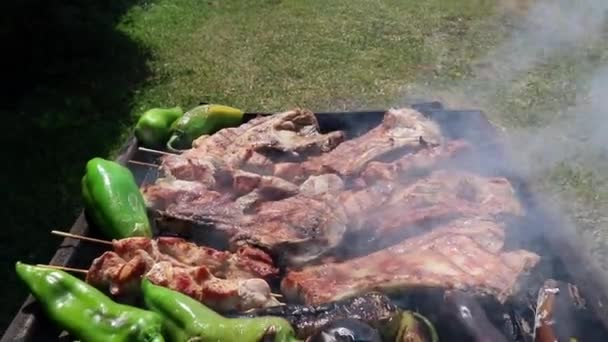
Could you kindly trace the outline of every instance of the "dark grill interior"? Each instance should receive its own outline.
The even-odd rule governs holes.
[[[450,138],[464,139],[472,142],[476,149],[472,155],[457,160],[457,166],[487,175],[499,175],[508,178],[516,189],[527,213],[522,220],[512,223],[505,248],[515,247],[530,250],[541,256],[541,261],[524,281],[519,292],[503,306],[491,298],[481,298],[477,301],[468,302],[464,299],[454,299],[454,307],[446,306],[441,291],[432,289],[412,291],[392,296],[395,303],[409,309],[417,309],[435,322],[443,341],[474,341],[480,339],[462,327],[468,325],[457,317],[458,305],[464,303],[481,311],[494,326],[498,328],[511,340],[528,341],[525,336],[526,324],[534,324],[534,313],[538,292],[548,278],[576,285],[585,301],[585,308],[576,308],[555,314],[580,333],[580,341],[608,341],[608,315],[606,295],[608,291],[599,272],[595,272],[582,247],[569,237],[556,216],[548,214],[536,195],[530,191],[525,179],[521,178],[511,166],[503,153],[497,132],[480,111],[470,110],[448,110],[436,101],[412,106],[440,124],[444,133]],[[52,341],[61,334],[47,320],[32,299],[28,298],[3,337],[1,341]],[[316,113],[322,131],[327,132],[339,129],[345,130],[349,138],[360,135],[381,122],[384,111],[365,111],[361,112]],[[104,250],[99,246],[67,238],[60,246],[51,264],[80,268],[88,268],[92,260]],[[137,150],[135,139],[131,139],[125,146],[118,160],[124,163],[130,159],[150,163],[156,162],[157,155]],[[141,184],[154,182],[157,176],[156,169],[130,164],[131,169]],[[90,236],[85,219],[82,215],[75,221],[71,233]],[[484,322],[478,321],[478,328],[483,336]],[[245,119],[249,120],[257,114],[248,114]],[[569,307],[565,303],[561,308]]]

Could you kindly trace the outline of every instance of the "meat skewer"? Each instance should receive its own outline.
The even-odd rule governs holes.
[[[35,266],[43,267],[60,270],[71,272],[81,273],[86,274],[88,273],[88,270],[68,267],[56,265],[38,264]]]
[[[270,286],[262,278],[221,278],[214,275],[210,268],[204,265],[198,266],[181,265],[168,260],[155,260],[141,248],[133,252],[133,258],[127,261],[113,252],[107,252],[95,260],[87,274],[86,281],[94,286],[102,288],[108,288],[110,293],[116,296],[128,296],[139,292],[141,279],[146,278],[155,284],[169,288],[185,294],[220,312],[235,311],[242,311],[254,308],[262,308],[281,304],[272,296]]]
[[[69,233],[56,230],[52,230],[51,233],[52,234],[65,237],[92,242],[97,243],[113,246],[111,241],[93,238],[88,237]]]
[[[168,155],[172,156],[173,155],[177,155],[176,153],[172,153],[163,151],[156,150],[143,147],[138,147],[138,149],[142,151],[147,152],[163,155]]]
[[[129,160],[128,163],[136,165],[144,166],[148,167],[157,168],[159,167],[159,165],[150,163],[142,162],[133,160]]]
[[[165,237],[154,239],[139,237],[110,241],[99,240],[61,232],[53,233],[98,243],[111,244],[114,250],[106,252],[94,260],[87,273],[86,281],[94,286],[107,289],[113,295],[120,296],[138,293],[141,279],[145,277],[154,283],[182,292],[202,302],[219,311],[239,311],[281,305],[275,298],[282,295],[273,294],[268,283],[264,280],[276,276],[278,271],[272,264],[272,259],[261,250],[246,246],[239,249],[236,253],[222,252],[211,248],[199,246],[179,238]]]

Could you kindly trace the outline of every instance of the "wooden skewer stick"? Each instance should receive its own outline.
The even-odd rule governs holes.
[[[144,166],[155,168],[158,168],[159,166],[160,165],[149,163],[143,162],[131,160],[130,160],[127,162],[132,164]]]
[[[147,152],[164,155],[177,155],[176,153],[172,153],[163,151],[156,150],[142,147],[138,147],[138,149],[142,151]]]
[[[112,246],[112,242],[111,241],[93,238],[83,236],[69,233],[61,231],[56,230],[52,230],[51,232],[52,234],[66,237],[97,243],[104,244]]]
[[[37,266],[42,267],[53,269],[61,270],[65,271],[74,272],[85,274],[89,273],[88,272],[88,270],[82,269],[73,268],[55,265],[39,264],[37,264]]]
[[[271,293],[271,296],[277,298],[281,298],[284,296],[281,294],[275,293]]]

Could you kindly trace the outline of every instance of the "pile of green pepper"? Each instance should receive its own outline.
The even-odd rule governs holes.
[[[193,141],[199,137],[206,135],[212,134],[223,128],[238,126],[242,123],[243,113],[240,109],[223,105],[215,104],[205,104],[193,108],[184,114],[180,107],[166,108],[153,108],[148,110],[141,116],[136,125],[134,132],[136,137],[141,145],[152,148],[161,148],[166,146],[170,151],[177,152],[183,149],[191,147]]]

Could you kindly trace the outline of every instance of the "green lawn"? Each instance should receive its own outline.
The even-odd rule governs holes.
[[[47,233],[52,229],[67,228],[80,208],[79,183],[85,161],[94,156],[111,156],[129,132],[138,115],[148,107],[182,105],[185,109],[203,101],[222,103],[250,110],[280,110],[299,105],[315,110],[381,108],[423,95],[430,99],[440,98],[456,106],[475,106],[486,110],[494,122],[513,131],[512,136],[534,137],[535,129],[572,117],[573,113],[561,108],[574,103],[581,83],[607,58],[603,39],[587,39],[577,43],[585,46],[559,54],[507,79],[495,74],[482,57],[506,40],[521,18],[488,0],[382,0],[348,0],[332,1],[310,0],[211,1],[185,0],[115,1],[120,5],[73,5],[66,1],[54,6],[31,0],[25,4],[36,4],[37,26],[20,27],[37,45],[25,61],[19,53],[23,40],[18,41],[14,63],[27,63],[29,74],[17,74],[21,69],[5,66],[8,72],[13,72],[18,91],[8,97],[1,113],[19,119],[7,130],[8,162],[2,184],[9,195],[2,209],[7,220],[1,235],[0,275],[3,281],[3,323],[7,322],[26,293],[13,274],[14,261],[47,262],[58,242]],[[588,217],[595,217],[608,196],[602,165],[573,153],[577,158],[562,159],[546,168],[531,168],[530,175],[541,190],[571,197],[574,208],[592,208]],[[22,18],[30,15],[25,5],[15,5]],[[531,152],[523,157],[521,163],[530,163]]]

